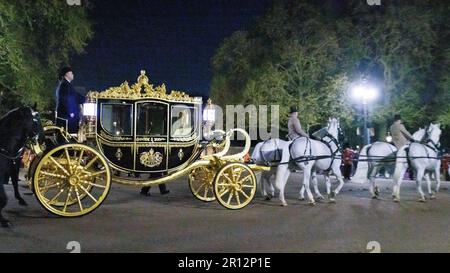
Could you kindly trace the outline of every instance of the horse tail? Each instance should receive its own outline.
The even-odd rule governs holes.
[[[360,152],[359,156],[359,160],[358,162],[356,171],[353,177],[356,182],[359,182],[364,183],[367,178],[368,174],[369,167],[368,160],[368,148],[372,145],[365,145]]]
[[[397,153],[396,158],[395,171],[393,176],[393,180],[395,181],[399,181],[402,177],[403,176],[406,169],[407,161],[407,154],[406,149],[410,146],[406,145],[400,148]]]

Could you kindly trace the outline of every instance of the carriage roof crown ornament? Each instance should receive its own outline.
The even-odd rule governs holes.
[[[155,87],[150,83],[145,70],[141,70],[136,83],[130,86],[127,81],[123,82],[119,87],[111,87],[103,91],[90,91],[87,96],[88,98],[97,99],[122,99],[127,100],[150,99],[156,99],[174,102],[195,103],[202,103],[202,98],[189,96],[189,95],[182,91],[171,90],[169,94],[164,83]]]

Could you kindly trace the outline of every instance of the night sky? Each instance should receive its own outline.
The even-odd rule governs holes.
[[[188,92],[192,95],[208,96],[212,74],[211,69],[211,59],[223,39],[230,36],[234,31],[241,30],[251,26],[258,16],[263,14],[271,4],[270,0],[164,0],[99,1],[91,0],[90,17],[94,24],[95,35],[86,48],[86,53],[80,56],[73,56],[71,64],[75,72],[74,86],[86,87],[86,91],[91,90],[99,91],[112,86],[116,86],[126,80],[133,84],[142,69],[146,70],[152,84],[159,84],[164,82],[169,90],[175,89]]]

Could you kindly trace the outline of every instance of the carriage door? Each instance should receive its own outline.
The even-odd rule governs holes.
[[[168,125],[169,105],[166,103],[154,101],[142,101],[136,103],[135,111],[135,158],[135,168],[137,172],[141,172],[156,173],[166,171],[168,162]]]

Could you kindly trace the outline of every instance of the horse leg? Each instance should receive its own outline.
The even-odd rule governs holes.
[[[290,172],[287,165],[285,163],[284,165],[280,165],[278,168],[276,176],[276,188],[278,189],[279,193],[279,199],[281,203],[282,206],[287,206],[287,203],[284,196],[284,191],[287,180],[289,176]]]
[[[372,199],[378,199],[379,195],[379,190],[377,186],[376,185],[375,177],[379,167],[375,166],[371,168],[370,169],[368,173],[369,182],[370,182],[369,190],[372,196]]]
[[[422,169],[418,169],[416,175],[416,180],[417,190],[420,196],[419,199],[420,202],[424,202],[426,201],[425,196],[422,189],[422,181],[425,171],[425,170],[421,168]]]
[[[305,188],[304,183],[303,183],[300,190],[299,194],[299,198],[297,198],[301,201],[305,200],[305,195],[304,197],[305,192]]]
[[[315,204],[315,201],[310,189],[310,181],[311,171],[311,167],[306,167],[304,170],[304,177],[303,181],[306,191],[309,201],[310,204],[313,205]]]
[[[437,167],[436,167],[434,172],[435,174],[436,184],[435,193],[436,195],[439,191],[441,182],[440,173],[440,166],[439,166]]]
[[[395,167],[394,178],[394,183],[393,190],[392,194],[394,202],[399,202],[400,200],[400,193],[401,185],[403,181],[403,178],[407,170],[407,165],[404,163],[400,163]]]
[[[325,181],[326,185],[327,195],[330,196],[331,192],[331,180],[329,175],[325,175]]]
[[[255,173],[256,180],[257,182],[257,186],[260,190],[261,196],[263,196],[264,197],[266,192],[265,190],[265,186],[263,181],[262,179],[264,171],[260,172]]]
[[[11,225],[9,221],[3,217],[2,212],[3,208],[6,206],[7,202],[7,197],[4,189],[3,178],[0,178],[0,225],[5,228],[10,226]]]
[[[425,181],[426,179],[428,194],[430,199],[434,199],[436,198],[434,193],[433,192],[431,188],[431,173],[427,173],[424,175]]]
[[[264,195],[263,195],[266,201],[270,201],[274,195],[274,189],[271,183],[270,182],[270,178],[272,175],[272,173],[270,172],[265,172],[263,175],[262,181],[264,190]]]
[[[20,192],[18,187],[19,173],[19,167],[18,163],[17,163],[13,165],[11,171],[11,178],[14,191],[15,197],[18,201],[19,205],[23,206],[27,206],[27,204],[23,198],[21,197]]]
[[[315,171],[312,171],[311,175],[311,179],[313,183],[314,190],[316,195],[316,198],[319,200],[324,200],[324,198],[321,194],[318,188],[318,182],[317,175]]]
[[[330,201],[333,202],[335,201],[335,196],[339,194],[340,190],[343,188],[344,182],[342,175],[340,171],[340,166],[336,164],[333,167],[333,172],[335,175],[339,183],[339,184],[335,190],[330,193]]]

